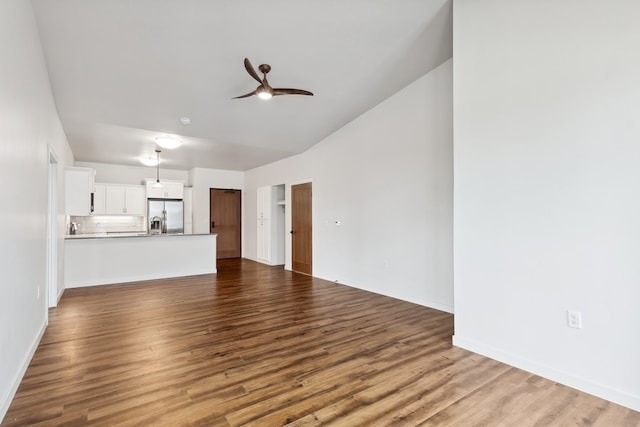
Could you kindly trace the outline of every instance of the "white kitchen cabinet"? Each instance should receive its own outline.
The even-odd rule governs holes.
[[[95,191],[94,192],[94,206],[93,215],[102,215],[106,214],[106,184],[100,184],[96,183],[94,187]]]
[[[145,215],[145,192],[143,186],[136,186],[111,184],[105,186],[105,214],[110,215]]]
[[[265,186],[257,188],[257,219],[266,219],[270,218],[271,214],[272,194],[272,186]]]
[[[163,184],[165,187],[165,198],[174,199],[183,199],[184,193],[184,185],[180,182],[175,182],[167,181]]]
[[[280,265],[284,264],[284,244],[285,240],[284,219],[285,206],[284,199],[284,185],[260,187],[257,190],[257,248],[256,257],[259,262],[271,265]]]
[[[105,196],[105,214],[109,215],[118,214],[125,214],[125,207],[124,186],[114,185],[110,185],[106,187]]]
[[[159,180],[163,187],[159,188],[154,188],[153,186],[157,182],[154,180],[146,180],[146,188],[147,198],[174,199],[183,199],[184,195],[184,185],[182,182],[174,181],[167,181]]]
[[[153,185],[156,182],[147,181],[146,184],[146,192],[147,198],[164,198],[165,190],[164,191],[164,186],[160,188],[154,188]]]
[[[259,219],[257,222],[257,259],[264,263],[271,264],[271,224],[270,220],[266,219]]]
[[[65,170],[65,211],[66,215],[79,216],[90,216],[93,206],[92,199],[92,195],[94,191],[95,170],[90,168],[68,167]]]
[[[140,185],[134,186],[125,186],[125,208],[128,215],[139,215],[144,216],[146,212],[146,205],[145,190],[144,186]]]

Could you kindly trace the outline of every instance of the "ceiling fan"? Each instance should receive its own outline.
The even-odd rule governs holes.
[[[258,68],[263,75],[261,80],[249,60],[245,57],[244,64],[246,70],[250,76],[260,83],[256,90],[246,94],[232,98],[235,99],[244,98],[256,95],[262,99],[269,99],[273,96],[286,95],[304,95],[313,96],[313,93],[305,90],[288,88],[272,88],[269,84],[266,76],[272,68],[267,64],[261,64]]]

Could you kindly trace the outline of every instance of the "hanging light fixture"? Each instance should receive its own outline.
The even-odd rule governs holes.
[[[158,163],[156,158],[148,157],[142,157],[138,159],[143,165],[151,167],[155,167]]]
[[[161,137],[156,137],[155,140],[156,144],[166,149],[173,149],[177,148],[181,146],[183,142],[180,139],[168,136],[159,136]]]
[[[159,162],[159,157],[161,150],[158,148],[156,148],[155,151],[157,154],[157,165],[156,163],[157,170],[157,176],[156,183],[154,183],[152,187],[155,188],[163,188],[163,185],[160,183],[159,178],[159,166],[160,160]]]

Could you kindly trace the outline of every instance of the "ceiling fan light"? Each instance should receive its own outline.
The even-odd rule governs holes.
[[[266,91],[262,91],[257,94],[257,95],[260,99],[267,100],[271,98],[272,98],[272,94]]]
[[[176,138],[170,137],[156,137],[155,140],[156,144],[166,149],[173,149],[177,148],[181,146],[183,142],[180,140]]]

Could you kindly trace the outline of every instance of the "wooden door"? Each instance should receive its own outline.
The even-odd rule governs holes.
[[[241,190],[217,189],[210,189],[210,233],[217,233],[217,259],[237,258],[241,258]]]
[[[312,183],[304,183],[306,184],[293,185],[291,191],[292,195],[291,199],[292,231],[291,229],[292,247],[292,270],[298,272],[312,275]]]

